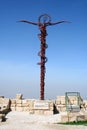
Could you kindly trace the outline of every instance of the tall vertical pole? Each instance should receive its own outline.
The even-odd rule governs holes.
[[[46,43],[46,37],[47,35],[46,30],[46,26],[44,25],[40,25],[39,27],[41,34],[40,32],[39,37],[41,42],[41,46],[40,49],[41,49],[39,53],[37,54],[39,55],[41,60],[40,63],[38,63],[40,66],[41,70],[40,74],[41,72],[40,77],[40,99],[43,100],[44,100],[44,92],[45,80],[44,82],[45,78],[45,64],[47,61],[47,59],[45,55],[46,53],[47,44]]]
[[[48,47],[46,43],[46,35],[47,37],[46,27],[49,26],[59,24],[64,22],[68,22],[66,21],[59,21],[55,23],[51,23],[51,18],[48,14],[44,14],[40,16],[39,16],[37,24],[36,22],[32,22],[24,20],[20,20],[19,22],[24,22],[30,24],[37,25],[39,28],[40,32],[39,36],[38,34],[41,43],[40,48],[40,52],[38,54],[40,57],[40,62],[38,63],[40,66],[41,71],[40,72],[40,100],[44,100],[44,92],[45,80],[44,82],[45,78],[45,70],[46,72],[45,68],[45,64],[47,61],[47,59],[45,55],[46,53],[46,48]]]

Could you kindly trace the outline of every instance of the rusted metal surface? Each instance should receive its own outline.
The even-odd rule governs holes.
[[[50,26],[58,24],[65,22],[68,22],[66,21],[60,21],[53,23],[51,22],[51,18],[48,14],[44,14],[40,16],[39,16],[37,24],[36,22],[32,22],[24,20],[18,21],[20,22],[24,22],[30,24],[37,25],[39,27],[40,33],[39,35],[38,33],[39,40],[40,38],[41,45],[40,46],[40,50],[38,54],[39,57],[40,55],[40,62],[37,64],[40,65],[41,72],[40,77],[40,100],[44,100],[44,93],[45,79],[45,71],[46,73],[45,65],[46,61],[47,63],[46,50],[48,46],[46,43],[46,38],[47,34],[46,29],[47,26]]]
[[[51,21],[50,20],[49,18],[51,18],[47,15],[42,15],[39,17],[39,21],[37,21],[41,24],[39,24],[40,34],[38,35],[41,42],[41,48],[40,46],[41,49],[39,53],[37,54],[40,56],[41,60],[38,64],[39,64],[41,69],[40,80],[40,99],[43,100],[44,100],[44,93],[45,79],[45,71],[46,73],[45,65],[46,61],[47,63],[47,58],[45,54],[46,54],[46,49],[48,46],[46,43],[46,38],[47,34],[46,29],[46,23]]]

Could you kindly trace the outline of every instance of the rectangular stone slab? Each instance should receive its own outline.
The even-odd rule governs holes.
[[[42,110],[46,110],[49,109],[49,103],[47,102],[34,102],[34,109]]]

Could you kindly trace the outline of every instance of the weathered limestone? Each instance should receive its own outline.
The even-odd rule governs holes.
[[[21,94],[16,94],[16,99],[22,99],[23,95]]]
[[[50,114],[48,115],[53,114],[55,114],[61,112],[65,112],[66,110],[66,105],[65,96],[57,96],[57,99],[53,101],[54,100],[43,100],[27,99],[22,99],[23,94],[22,96],[22,94],[17,94],[16,97],[16,99],[11,99],[11,110],[14,111],[29,111],[30,114]],[[78,105],[77,104],[77,100],[76,96],[70,96],[69,99],[70,102],[72,106]],[[79,103],[81,103],[80,101],[79,99]],[[71,109],[71,106],[70,107]]]
[[[87,111],[87,100],[84,100],[83,103],[84,110]]]
[[[85,120],[85,115],[83,114],[78,113],[80,112],[74,113],[73,113],[69,112],[71,113],[66,113],[61,115],[61,122],[70,122],[77,121],[81,121]]]
[[[54,102],[49,100],[35,100],[34,105],[34,109],[33,107],[34,113],[35,114],[41,114],[39,115],[43,114],[46,115],[50,115],[54,114]]]
[[[49,100],[42,100],[28,99],[19,99],[18,97],[20,96],[16,96],[18,98],[15,99],[11,99],[11,110],[14,111],[27,111],[31,114],[47,114],[45,115],[49,114],[47,115],[51,114],[51,116],[54,112],[54,102]]]
[[[56,107],[59,112],[63,112],[66,111],[66,106],[61,104],[60,105],[56,105]]]
[[[0,113],[1,113],[5,114],[9,112],[10,108],[10,99],[6,98],[2,98],[1,96],[0,101]]]
[[[66,111],[66,103],[65,96],[57,96],[55,103],[56,107],[59,112],[63,112]],[[83,103],[83,101],[81,97],[79,97],[79,101],[78,101],[76,96],[68,96],[69,104],[70,107],[74,107],[78,105],[81,106]]]
[[[21,109],[22,104],[22,100],[18,98],[19,99],[11,99],[11,110],[13,111],[17,111],[15,110],[19,111],[22,111],[22,107]]]
[[[11,100],[4,98],[1,96],[0,100],[1,98],[0,103],[2,100],[2,105],[0,106],[3,106],[3,110],[6,105],[6,108],[10,108],[13,111],[27,111],[31,114],[39,114],[50,115],[62,112],[66,112],[67,108],[66,110],[66,103],[65,96],[57,96],[56,100],[43,100],[29,99],[25,99],[21,98],[24,96],[21,94],[17,94],[15,99],[11,99]],[[78,112],[76,110],[77,110],[77,106],[76,106],[78,102],[77,101],[77,97],[75,96],[68,96],[69,101],[70,103],[68,107],[70,107],[70,110],[72,107],[72,110],[76,109],[74,110],[76,111],[72,111],[74,112]],[[82,104],[82,99],[79,99],[79,104],[83,105]],[[87,107],[87,102],[83,103],[86,104],[83,106]],[[79,109],[78,108],[79,112],[81,108],[78,105]],[[71,110],[68,111],[71,112],[72,112]],[[63,117],[66,118],[68,117]]]
[[[57,110],[60,112],[66,111],[65,100],[65,96],[57,96],[55,103]]]
[[[56,101],[56,102],[59,106],[60,104],[65,105],[65,96],[57,96]]]
[[[11,99],[11,110],[14,111],[29,111],[33,109],[33,100],[31,99],[32,100],[28,99]]]
[[[12,111],[16,111],[16,99],[11,99],[11,109]]]

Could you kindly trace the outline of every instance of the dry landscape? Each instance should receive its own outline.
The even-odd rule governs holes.
[[[56,124],[56,123],[60,121],[60,114],[50,115],[34,115],[30,114],[27,112],[11,112],[7,114],[6,118],[7,118],[5,122],[0,122],[0,130],[87,130],[87,126],[73,126],[69,125],[71,126]]]
[[[80,120],[87,120],[87,110],[84,108],[87,108],[87,101],[84,102],[81,98],[79,98],[79,102],[82,106],[81,110],[80,107],[77,107],[77,100],[76,96],[69,97],[70,102],[72,103],[71,107],[72,112],[68,115],[67,110],[66,112],[65,96],[58,96],[56,100],[55,101],[51,100],[43,100],[45,101],[38,100],[26,99],[22,99],[22,95],[17,93],[16,98],[12,99],[8,99],[3,97],[4,96],[0,97],[0,130],[87,130],[87,126],[83,126],[81,125],[77,126],[73,125],[64,125],[58,124],[59,122],[76,121],[77,119]],[[2,115],[6,118],[3,118],[7,120],[3,121],[2,116]],[[84,105],[85,102],[85,107]],[[57,112],[59,113],[54,113]],[[76,108],[74,107],[76,106]],[[10,109],[10,113],[9,111]],[[6,117],[5,115],[6,113]],[[78,105],[79,106],[79,103]]]

